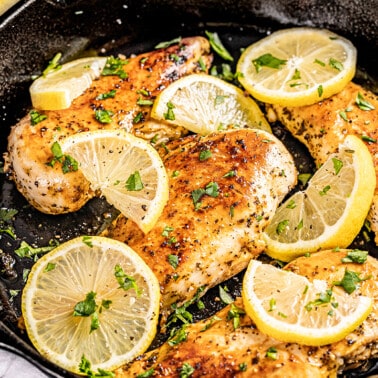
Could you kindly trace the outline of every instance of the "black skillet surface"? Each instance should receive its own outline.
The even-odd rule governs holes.
[[[211,1],[151,1],[142,2],[113,0],[109,1],[30,0],[20,2],[0,19],[0,144],[1,152],[5,151],[9,127],[25,114],[30,107],[28,91],[32,75],[39,74],[50,58],[58,52],[63,52],[63,59],[68,60],[92,49],[101,55],[122,53],[128,55],[150,50],[159,42],[180,36],[203,35],[205,30],[217,31],[227,48],[237,59],[241,48],[264,36],[269,32],[280,28],[300,25],[326,27],[351,39],[358,48],[360,70],[356,79],[376,91],[378,53],[377,0],[328,2],[319,0],[273,1]],[[0,232],[0,342],[10,346],[52,376],[74,377],[69,373],[61,370],[39,356],[17,324],[20,314],[20,294],[13,296],[24,284],[23,273],[32,266],[34,260],[26,258],[21,259],[13,253],[23,239],[35,247],[47,246],[52,239],[61,242],[81,234],[97,234],[115,214],[114,210],[102,199],[93,199],[81,210],[76,213],[62,216],[50,216],[42,214],[31,208],[3,173],[0,177],[0,208],[17,209],[18,213],[8,222],[0,224],[0,228],[8,226],[14,227],[16,239]],[[306,149],[292,138],[280,125],[274,125],[274,131],[294,155],[298,169],[303,172],[310,172],[314,167]],[[194,305],[190,310],[196,320],[209,316],[222,307],[218,299],[218,288],[213,288],[203,299],[206,310],[200,310]],[[367,249],[378,258],[377,246],[366,240],[366,232],[355,239],[354,246]],[[241,274],[221,285],[227,286],[233,296],[240,295]],[[372,369],[364,374],[360,371],[350,372],[348,377],[363,377],[378,371],[371,360]],[[157,346],[164,337],[158,336],[153,345]]]

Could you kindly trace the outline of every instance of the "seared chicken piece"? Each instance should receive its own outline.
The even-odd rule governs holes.
[[[311,279],[323,279],[328,281],[329,285],[342,278],[346,269],[359,273],[361,278],[371,277],[360,283],[358,290],[360,294],[372,297],[375,301],[373,311],[363,324],[341,341],[321,347],[312,347],[291,343],[283,343],[264,334],[258,330],[252,320],[246,315],[240,314],[240,326],[234,329],[233,317],[229,315],[232,305],[244,309],[241,297],[210,318],[183,328],[186,338],[181,336],[181,342],[177,344],[168,341],[158,348],[148,352],[138,358],[128,366],[116,370],[116,378],[135,377],[147,371],[154,371],[149,377],[181,377],[180,373],[191,367],[193,371],[192,377],[254,377],[259,378],[306,377],[310,378],[327,377],[335,377],[350,366],[357,367],[369,359],[378,356],[378,261],[371,257],[364,264],[342,263],[340,259],[346,255],[346,250],[338,252],[325,251],[314,254],[309,257],[302,257],[290,263],[286,268]],[[273,348],[277,351],[271,357],[266,353]]]
[[[245,268],[249,261],[263,251],[264,245],[261,234],[273,215],[279,203],[296,182],[296,171],[292,157],[280,141],[267,132],[251,129],[239,129],[204,137],[197,136],[189,137],[165,157],[165,165],[170,182],[169,199],[156,225],[148,234],[144,235],[134,223],[121,216],[106,235],[127,243],[141,256],[154,272],[159,280],[162,294],[162,312],[164,316],[171,311],[170,307],[173,303],[182,304],[195,296],[198,290],[203,289],[202,294],[208,289],[238,273]]]
[[[12,128],[8,140],[8,152],[5,156],[5,169],[14,180],[18,189],[34,207],[44,213],[57,214],[78,211],[94,194],[89,184],[80,171],[63,174],[61,164],[56,164],[52,167],[46,164],[53,159],[51,148],[54,141],[59,141],[71,134],[90,130],[123,128],[141,137],[151,138],[158,133],[160,138],[176,138],[187,133],[184,129],[168,126],[160,130],[152,129],[144,122],[149,118],[150,106],[137,105],[138,99],[154,99],[162,89],[181,76],[202,70],[200,60],[209,68],[211,61],[209,42],[203,37],[183,38],[179,44],[130,58],[122,68],[128,76],[123,80],[118,76],[101,76],[98,80],[94,80],[90,88],[72,102],[70,108],[57,111],[44,111],[47,119],[35,125],[31,124],[29,114]],[[114,112],[111,123],[101,123],[95,119],[95,112],[98,108]],[[116,89],[115,97],[100,101],[95,97],[109,92]]]
[[[271,122],[277,119],[286,126],[289,131],[299,140],[306,145],[318,165],[324,163],[329,155],[337,150],[338,146],[348,134],[353,134],[364,138],[372,156],[378,178],[378,97],[373,93],[354,83],[349,83],[344,90],[328,99],[313,105],[298,107],[284,107],[277,105],[268,105],[268,118]],[[370,220],[372,229],[376,235],[375,241],[378,245],[378,189],[377,187],[368,219]],[[363,110],[362,106],[357,103],[366,100],[371,106],[371,110]]]

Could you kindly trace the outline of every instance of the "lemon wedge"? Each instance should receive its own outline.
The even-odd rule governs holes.
[[[152,108],[151,115],[154,119],[162,120],[175,125],[183,127],[193,132],[203,135],[230,128],[238,128],[247,127],[261,129],[271,132],[270,126],[256,102],[237,87],[218,78],[210,75],[202,74],[193,74],[184,77],[172,83],[159,94],[156,99]]]
[[[256,324],[260,331],[283,342],[292,342],[312,346],[324,345],[341,340],[362,323],[371,312],[373,302],[371,298],[359,295],[351,295],[338,287],[330,288],[325,280],[315,280],[311,283],[306,277],[277,268],[269,264],[264,264],[259,261],[251,260],[243,280],[242,297],[246,312]]]
[[[79,366],[83,356],[91,363],[93,369],[112,370],[132,360],[148,348],[156,333],[159,311],[160,293],[159,284],[153,272],[137,254],[125,244],[108,238],[93,236],[82,236],[64,243],[38,260],[31,269],[22,297],[22,313],[29,338],[38,351],[51,362],[69,371],[80,374]]]
[[[297,192],[280,205],[270,223],[264,231],[263,236],[267,244],[266,249],[267,254],[274,258],[284,261],[289,261],[298,256],[323,249],[331,249],[336,247],[345,248],[353,241],[362,227],[371,205],[376,184],[376,178],[374,166],[371,155],[363,141],[355,135],[349,135],[339,147],[339,152],[331,155],[309,181],[306,190]]]
[[[246,48],[242,54],[237,64],[237,72],[242,73],[238,77],[240,82],[249,93],[255,98],[266,103],[279,104],[283,106],[300,106],[313,104],[340,92],[353,77],[356,69],[357,51],[353,44],[348,40],[325,29],[318,29],[302,27],[281,30],[273,33]]]
[[[52,70],[46,74],[39,77],[32,83],[29,90],[33,108],[41,110],[56,110],[65,109],[69,107],[74,99],[82,94],[91,84],[93,80],[99,77],[108,59],[104,57],[88,57],[75,60],[64,64],[57,68]]]
[[[60,145],[63,153],[70,156],[78,162],[79,168],[85,177],[91,184],[92,189],[100,192],[107,200],[111,204],[123,214],[134,222],[146,233],[152,229],[161,214],[169,196],[168,179],[164,165],[157,151],[146,141],[122,130],[98,130],[71,135],[63,140]]]

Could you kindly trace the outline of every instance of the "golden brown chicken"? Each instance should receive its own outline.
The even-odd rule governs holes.
[[[125,73],[126,79],[116,75],[110,76],[103,76],[93,81],[91,87],[75,100],[68,109],[42,112],[48,118],[33,126],[29,114],[12,128],[8,140],[8,152],[5,156],[5,171],[9,173],[14,180],[18,189],[34,207],[45,213],[56,214],[78,211],[94,194],[89,184],[80,171],[71,172],[64,174],[61,167],[47,165],[53,158],[51,148],[54,141],[59,141],[71,134],[89,130],[123,128],[141,137],[151,138],[158,133],[159,137],[174,138],[186,134],[186,130],[169,127],[158,130],[151,130],[145,122],[149,118],[150,106],[138,105],[138,99],[153,100],[159,92],[171,82],[184,75],[203,70],[203,65],[208,68],[211,63],[210,47],[208,41],[203,37],[183,38],[180,43],[167,48],[139,55],[126,60],[122,68]],[[114,112],[111,123],[101,123],[95,119],[95,109]],[[115,97],[102,100],[96,99],[99,95],[108,93],[112,90],[116,91]]]
[[[375,302],[372,312],[363,324],[341,341],[321,347],[312,347],[291,343],[283,343],[260,332],[249,317],[242,313],[243,305],[241,297],[217,313],[213,317],[185,327],[180,332],[180,338],[174,337],[158,348],[142,355],[129,365],[115,371],[117,378],[135,377],[146,372],[150,373],[149,377],[182,377],[183,372],[192,371],[191,377],[254,377],[263,378],[304,377],[312,378],[333,377],[351,367],[360,366],[370,358],[378,357],[378,261],[370,256],[364,264],[342,263],[340,259],[346,256],[346,250],[337,252],[333,251],[325,251],[314,254],[310,257],[302,257],[290,263],[286,268],[310,279],[326,279],[330,285],[342,277],[346,268],[369,278],[361,282],[358,289],[359,293],[373,298]],[[239,309],[240,324],[235,330],[231,311],[235,312],[235,306]],[[273,348],[275,354],[269,353]]]
[[[271,134],[263,131],[251,129],[241,129],[214,134],[206,137],[194,136],[181,140],[178,148],[165,155],[164,162],[170,182],[169,199],[157,223],[149,233],[144,235],[134,223],[121,216],[112,228],[108,230],[107,236],[123,241],[135,250],[153,270],[159,281],[162,294],[162,312],[164,316],[171,311],[170,306],[174,303],[182,304],[194,297],[200,288],[205,288],[202,292],[231,277],[245,268],[250,260],[261,253],[265,245],[261,236],[262,232],[272,217],[281,200],[296,183],[296,170],[292,157],[281,142]]]
[[[271,122],[277,119],[286,126],[289,131],[299,140],[306,145],[318,166],[325,162],[329,154],[335,152],[340,144],[349,133],[362,137],[365,141],[372,156],[378,178],[378,97],[373,93],[351,82],[339,93],[323,101],[313,105],[297,107],[285,107],[278,105],[268,105],[268,118]],[[377,187],[368,219],[371,223],[371,227],[376,235],[376,241],[378,245],[378,189]]]

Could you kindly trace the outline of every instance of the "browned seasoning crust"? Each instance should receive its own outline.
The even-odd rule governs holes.
[[[196,136],[188,137],[165,157],[165,165],[170,182],[169,200],[154,228],[145,236],[132,221],[128,222],[121,216],[112,228],[108,230],[107,236],[126,242],[130,246],[144,259],[154,272],[160,283],[162,295],[162,313],[166,314],[174,302],[182,303],[194,297],[198,289],[203,286],[208,289],[236,274],[246,267],[249,261],[263,251],[264,245],[261,234],[273,215],[280,202],[296,182],[296,170],[291,156],[281,142],[269,133],[251,129],[240,129],[216,134],[205,137]],[[199,201],[201,205],[196,209],[192,196],[193,191],[204,189],[211,183],[218,185],[218,195],[204,194]],[[208,152],[212,155],[204,160],[200,159],[201,152]],[[171,256],[179,262],[176,268],[170,262]],[[209,190],[214,190],[211,184]]]
[[[329,155],[337,150],[339,144],[350,134],[364,137],[368,148],[372,156],[378,179],[378,96],[356,84],[351,82],[340,92],[330,98],[310,106],[292,107],[285,107],[278,105],[268,105],[268,117],[271,122],[277,119],[284,124],[295,137],[307,146],[317,165],[324,163]],[[376,234],[376,243],[378,243],[378,189],[376,189],[368,219],[370,220],[372,229]],[[375,108],[371,110],[362,110],[355,101],[359,94]]]
[[[93,82],[90,88],[72,102],[70,108],[57,111],[45,111],[40,113],[47,115],[47,119],[33,126],[28,115],[12,128],[8,140],[8,151],[5,155],[5,170],[14,180],[18,189],[34,207],[45,213],[56,214],[78,211],[94,194],[89,183],[79,171],[63,174],[61,165],[57,164],[53,167],[45,165],[53,158],[51,147],[54,141],[60,141],[69,135],[80,132],[101,129],[112,129],[123,128],[140,137],[152,138],[155,134],[159,134],[159,138],[176,138],[188,133],[184,129],[168,126],[161,129],[149,129],[145,122],[149,119],[150,107],[137,105],[137,98],[152,99],[171,82],[184,75],[201,71],[200,58],[207,69],[212,60],[208,41],[202,37],[183,38],[180,44],[142,54],[128,59],[123,68],[127,75],[127,79],[122,79],[118,76],[102,76]],[[106,124],[98,122],[93,115],[97,109],[108,110],[114,113],[112,123]],[[97,96],[108,92],[113,89],[117,90],[115,97],[97,101]],[[141,95],[140,90],[148,91],[149,96]],[[133,121],[137,117],[139,122]]]
[[[179,377],[184,364],[188,364],[195,369],[191,377],[257,377],[262,378],[281,377],[334,377],[349,367],[358,367],[369,358],[378,357],[378,261],[370,256],[365,264],[342,263],[341,259],[347,254],[345,250],[339,252],[325,251],[314,254],[310,257],[302,257],[289,264],[286,268],[311,279],[325,279],[331,284],[342,277],[346,268],[361,273],[361,277],[372,277],[361,283],[358,290],[360,294],[372,297],[374,301],[374,310],[361,326],[341,341],[321,347],[312,347],[291,343],[283,343],[260,332],[246,314],[240,318],[240,327],[234,329],[233,320],[227,320],[231,305],[229,305],[215,315],[217,318],[206,319],[186,327],[187,339],[176,345],[170,345],[166,342],[160,347],[141,356],[129,365],[115,371],[117,378],[126,377],[134,377],[150,369],[154,370],[151,377]],[[277,359],[268,358],[267,353],[269,348],[275,348],[277,352]],[[243,309],[242,299],[238,298],[233,305]]]

